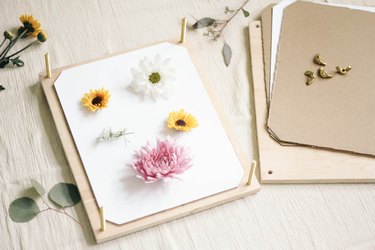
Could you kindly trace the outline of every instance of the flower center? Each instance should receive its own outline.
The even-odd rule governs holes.
[[[31,23],[27,21],[26,20],[23,24],[25,28],[26,29],[31,33],[35,31],[35,30]]]
[[[178,126],[186,126],[187,125],[185,121],[181,119],[178,120],[174,123]]]
[[[160,81],[161,77],[159,73],[157,72],[153,72],[153,73],[149,75],[149,80],[152,84],[156,84]]]
[[[101,103],[103,99],[101,96],[97,96],[92,100],[92,104],[94,105],[98,105],[101,104]]]

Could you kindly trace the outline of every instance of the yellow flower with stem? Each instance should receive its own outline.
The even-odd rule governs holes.
[[[14,57],[30,47],[36,44],[45,42],[48,38],[47,33],[41,29],[41,23],[31,15],[20,15],[19,19],[23,25],[18,29],[18,33],[16,37],[9,31],[4,31],[4,41],[0,45],[1,48],[7,39],[9,41],[8,45],[0,53],[0,68],[4,68],[10,63],[19,67],[22,67],[24,64],[24,62],[18,58],[20,56]],[[37,39],[18,51],[8,56],[12,48],[20,38],[24,38],[28,36],[36,37]]]
[[[93,112],[94,112],[99,109],[100,110],[107,107],[108,105],[109,100],[110,96],[109,91],[104,89],[105,88],[100,88],[102,89],[92,90],[91,88],[89,93],[85,93],[83,98],[81,100],[82,105],[87,108]]]
[[[167,124],[169,128],[174,129],[178,131],[181,131],[186,132],[198,126],[198,123],[196,119],[193,115],[188,113],[183,110],[185,109],[180,109],[182,110],[170,112],[167,120]]]
[[[24,14],[19,17],[20,22],[24,25],[19,28],[19,34],[25,33],[22,37],[25,35],[27,36],[27,35],[35,37],[37,37],[38,34],[41,30],[41,26],[40,22],[31,15],[28,15]]]

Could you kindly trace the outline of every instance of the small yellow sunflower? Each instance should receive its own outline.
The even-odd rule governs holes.
[[[23,27],[19,28],[23,31],[24,29],[28,30],[26,34],[34,37],[37,37],[38,34],[41,30],[41,26],[40,22],[31,15],[25,15],[27,14],[19,16],[19,19],[23,25]]]
[[[176,111],[170,112],[168,117],[167,122],[168,127],[176,130],[185,132],[197,127],[198,123],[195,117],[191,114],[187,113],[182,109],[180,111]]]
[[[89,93],[85,93],[84,97],[81,100],[82,105],[87,108],[94,112],[98,109],[102,110],[100,109],[106,108],[110,97],[109,91],[104,89],[105,88],[103,88],[96,90],[91,90],[91,88]]]

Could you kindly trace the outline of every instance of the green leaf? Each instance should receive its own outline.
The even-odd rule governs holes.
[[[242,12],[244,16],[244,17],[248,17],[250,15],[249,12],[242,8]]]
[[[224,59],[225,65],[228,67],[230,63],[232,55],[232,51],[230,47],[227,43],[225,43],[222,50],[223,55]]]
[[[34,179],[31,179],[31,182],[32,186],[35,190],[40,196],[44,195],[46,192],[45,188],[40,183]]]
[[[4,88],[1,84],[0,87],[0,92],[4,90],[5,90],[5,86]]]
[[[19,56],[13,59],[10,59],[11,63],[12,61],[13,66],[23,67],[24,66],[24,62],[23,61],[19,59]]]
[[[81,199],[77,186],[73,184],[65,183],[59,183],[52,187],[52,188],[49,192],[49,198],[55,203],[61,207],[68,207],[73,206],[78,203]]]
[[[213,25],[216,21],[216,20],[209,17],[204,17],[206,18],[203,18],[199,20],[194,24],[191,26],[195,29],[197,29],[207,27]]]
[[[236,10],[230,9],[227,5],[224,10],[224,13],[227,14],[236,12]]]
[[[30,198],[26,197],[22,197],[20,198],[15,200],[10,204],[9,209],[9,215],[11,219],[15,222],[20,223],[27,222],[34,218],[40,211],[39,208],[34,200]]]

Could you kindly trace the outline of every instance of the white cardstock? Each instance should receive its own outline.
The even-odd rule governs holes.
[[[55,88],[98,204],[104,207],[107,220],[117,224],[122,224],[184,204],[237,187],[243,176],[243,168],[230,142],[187,50],[183,47],[169,43],[163,43],[76,67],[63,71],[55,83]],[[192,158],[193,166],[177,178],[148,184],[136,177],[136,172],[130,166],[135,152],[149,141],[155,146],[157,138],[164,138],[168,136],[180,145],[189,147]],[[129,85],[132,81],[131,68],[138,68],[139,62],[145,57],[152,59],[159,54],[163,59],[170,58],[172,66],[175,70],[175,93],[168,99],[161,99],[156,102],[133,92]],[[169,112],[182,109],[192,114],[197,118],[199,126],[188,132],[179,132],[168,128],[166,122]],[[92,112],[81,105],[80,100],[91,89],[98,89],[102,87],[109,90],[111,95],[108,108]],[[97,139],[103,129],[110,127],[115,131],[125,128],[135,134],[127,135],[128,143],[122,138],[115,141],[98,143]]]

